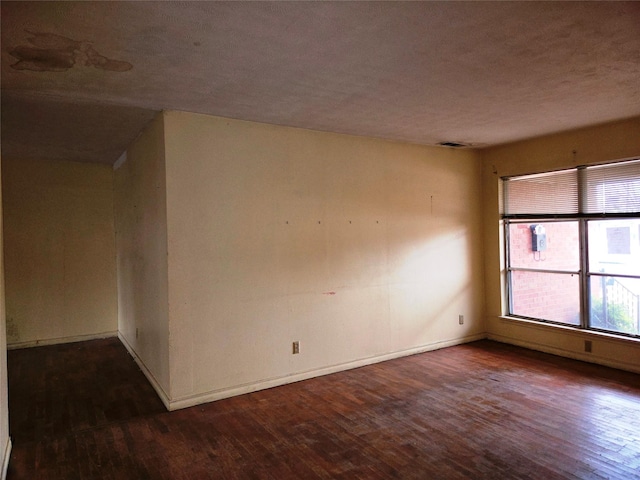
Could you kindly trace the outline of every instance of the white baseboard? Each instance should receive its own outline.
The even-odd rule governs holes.
[[[12,447],[12,443],[10,438],[8,438],[7,441],[4,452],[3,459],[1,474],[0,478],[3,480],[7,479],[6,478],[8,469],[10,458]]]
[[[93,334],[75,336],[63,337],[48,339],[9,343],[7,345],[8,350],[27,348],[42,346],[79,342],[91,340],[115,337],[117,336],[118,332],[114,331],[104,332]]]
[[[448,340],[435,342],[417,347],[375,356],[335,365],[293,374],[225,388],[175,399],[170,401],[168,406],[168,410],[176,410],[235,396],[292,383],[334,373],[377,363],[389,360],[475,341],[485,339],[487,334],[482,333],[474,335]]]
[[[487,334],[488,339],[529,349],[564,357],[614,368],[627,371],[634,373],[640,373],[640,367],[636,364],[626,362],[596,355],[592,353],[581,353],[548,345],[514,338],[491,333]]]
[[[136,363],[139,367],[156,392],[167,409],[170,410],[170,401],[168,396],[154,376],[123,335],[118,331],[118,337],[129,353],[134,359]]]

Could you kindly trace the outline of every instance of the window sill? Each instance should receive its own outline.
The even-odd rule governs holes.
[[[591,339],[595,338],[618,342],[627,342],[636,346],[640,346],[640,338],[636,338],[585,329],[578,327],[549,323],[533,320],[510,316],[503,315],[498,317],[503,322],[524,324],[528,327],[534,328],[547,331],[562,331],[571,334],[578,335],[582,337]]]

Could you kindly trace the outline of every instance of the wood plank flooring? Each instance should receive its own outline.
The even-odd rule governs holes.
[[[10,426],[13,446],[8,479],[329,479],[640,479],[640,376],[624,372],[487,341],[443,349],[168,413],[117,338],[80,343],[9,351]]]

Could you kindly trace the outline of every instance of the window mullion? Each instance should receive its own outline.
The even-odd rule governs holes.
[[[588,237],[586,220],[582,217],[579,221],[579,244],[580,266],[580,327],[587,329],[589,326],[590,299],[589,290],[590,279],[588,273]],[[580,215],[585,212],[588,199],[588,194],[586,182],[586,168],[584,167],[578,167],[577,178],[578,183],[577,187],[578,193],[578,211]]]
[[[510,258],[509,237],[510,239],[509,226],[510,222],[506,219],[503,224],[504,224],[504,234],[505,244],[504,246],[506,266],[506,274],[507,290],[506,288],[508,313],[510,316],[513,312],[512,285],[511,260]]]
[[[587,220],[583,219],[579,219],[579,240],[580,262],[580,306],[581,310],[580,315],[582,328],[589,328],[590,296],[590,278],[588,274],[588,237]]]
[[[578,203],[578,213],[583,214],[586,212],[587,208],[586,208],[588,200],[587,175],[586,167],[582,166],[577,168],[577,181]]]

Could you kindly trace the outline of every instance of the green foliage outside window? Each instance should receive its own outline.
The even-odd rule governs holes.
[[[632,316],[623,304],[612,302],[607,302],[606,316],[603,303],[601,299],[593,299],[591,305],[591,327],[592,327],[632,334],[638,334],[635,322]]]

